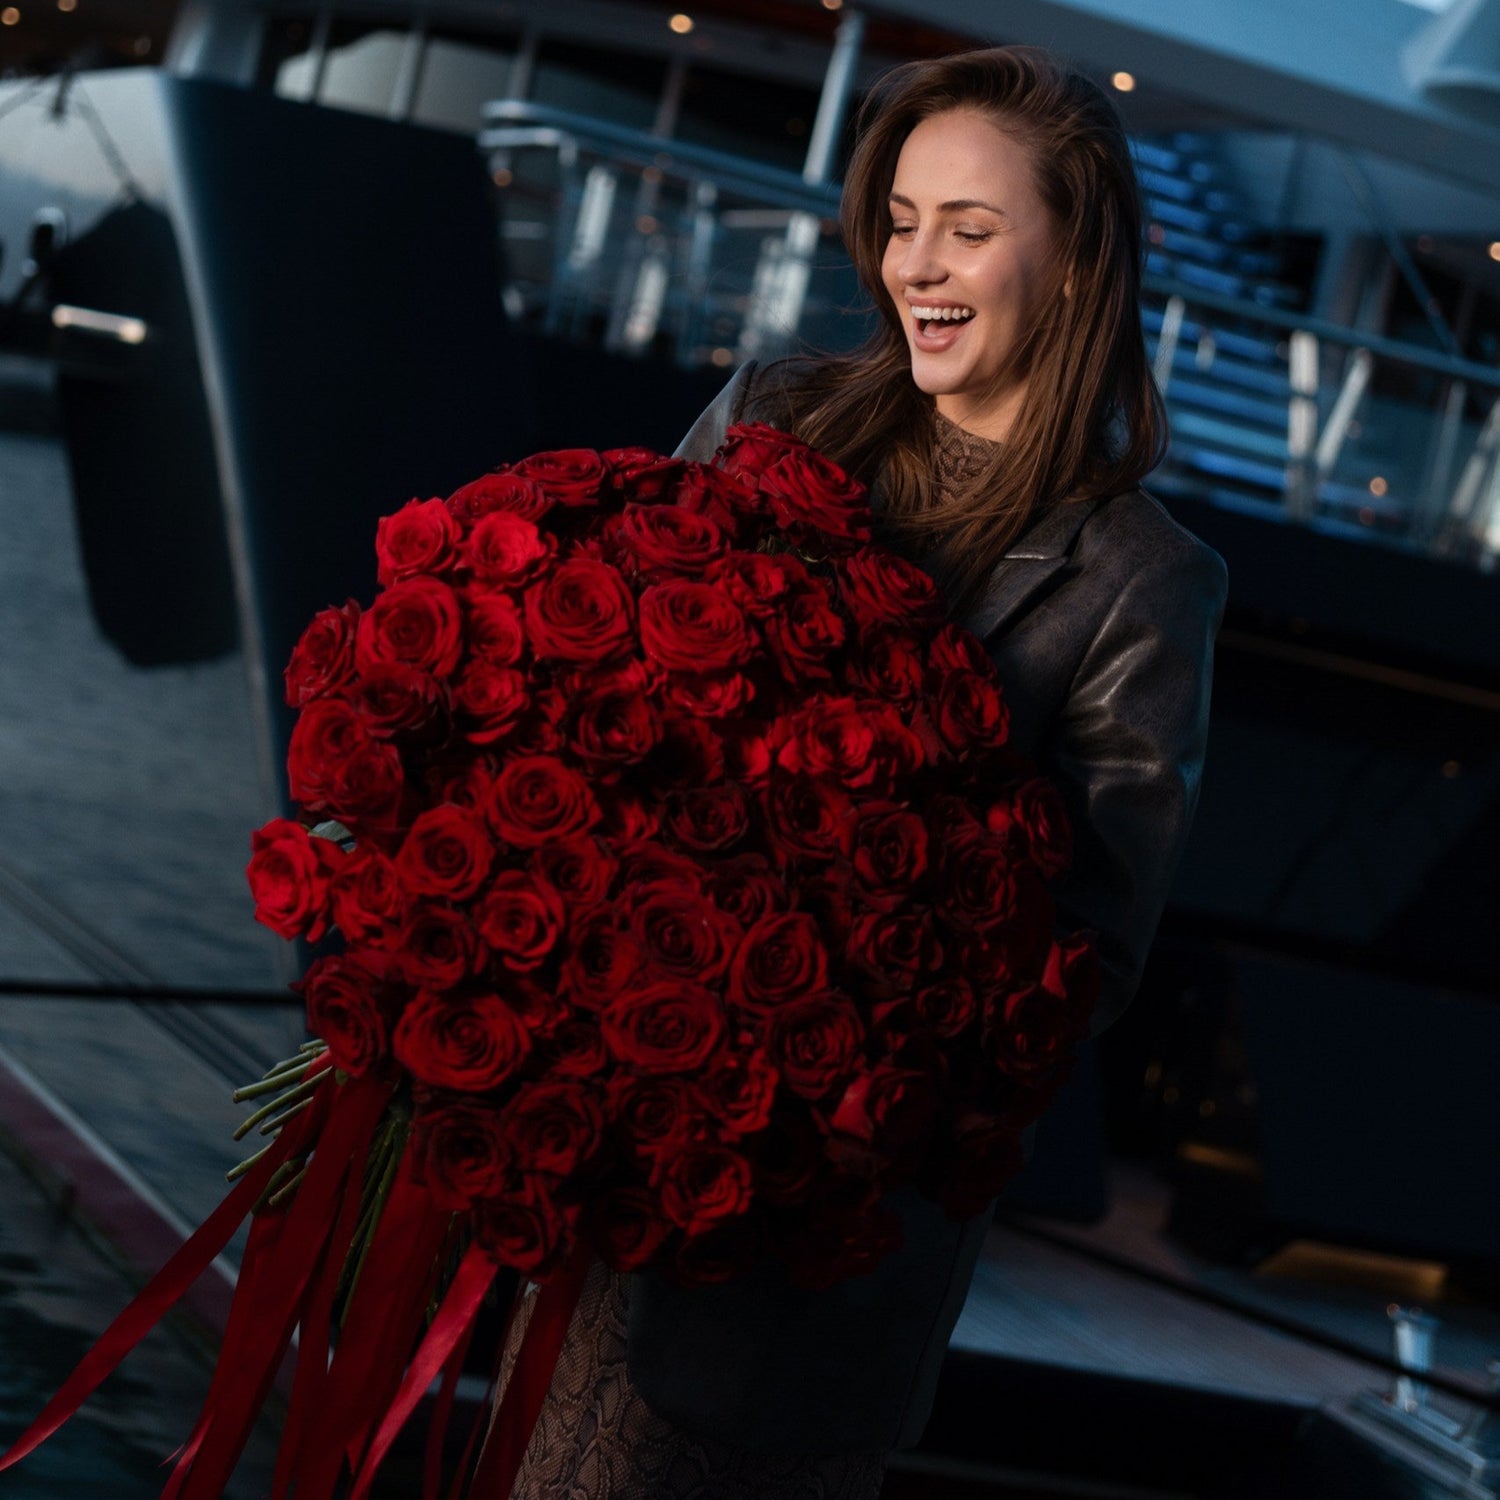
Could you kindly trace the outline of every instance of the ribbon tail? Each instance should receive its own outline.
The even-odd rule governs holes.
[[[587,1245],[581,1244],[566,1265],[541,1287],[531,1321],[524,1334],[516,1363],[486,1446],[479,1461],[470,1492],[473,1497],[509,1497],[550,1385],[570,1322],[577,1305],[591,1263]]]
[[[512,1292],[502,1332],[496,1345],[492,1369],[486,1385],[485,1393],[470,1429],[470,1433],[458,1466],[453,1475],[446,1500],[463,1500],[469,1465],[482,1436],[487,1430],[492,1405],[503,1365],[510,1327],[519,1309],[521,1280],[511,1272]]]
[[[312,1111],[308,1111],[285,1127],[267,1156],[247,1174],[96,1341],[35,1420],[0,1457],[0,1472],[20,1461],[63,1425],[171,1308],[223,1250],[276,1171],[301,1144]]]
[[[459,1378],[478,1325],[478,1307],[476,1303],[474,1314],[466,1324],[444,1367],[442,1382],[429,1423],[424,1459],[422,1500],[441,1500],[441,1476],[444,1440],[451,1422]]]
[[[393,1400],[367,1448],[346,1500],[366,1500],[377,1469],[396,1437],[437,1374],[467,1331],[471,1331],[481,1300],[499,1269],[478,1243],[468,1248],[452,1283]]]

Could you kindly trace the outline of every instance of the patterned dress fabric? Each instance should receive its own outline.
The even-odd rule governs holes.
[[[587,1277],[534,1431],[509,1500],[875,1500],[880,1491],[887,1454],[881,1450],[820,1456],[754,1453],[681,1430],[649,1410],[629,1380],[626,1365],[627,1278],[596,1261]],[[536,1298],[528,1294],[514,1319],[502,1360],[498,1394],[503,1395]],[[475,1496],[473,1500],[506,1500],[498,1496]]]

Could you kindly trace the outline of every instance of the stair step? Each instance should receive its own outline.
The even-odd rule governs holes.
[[[1286,404],[1264,400],[1229,389],[1206,378],[1178,374],[1178,364],[1185,363],[1189,371],[1196,372],[1190,355],[1187,361],[1174,361],[1173,371],[1165,392],[1173,405],[1184,404],[1250,423],[1278,432],[1284,445],[1288,416]]]
[[[1172,425],[1175,431],[1194,442],[1272,462],[1281,470],[1288,462],[1285,430],[1270,432],[1213,417],[1200,412],[1177,410],[1172,413]]]

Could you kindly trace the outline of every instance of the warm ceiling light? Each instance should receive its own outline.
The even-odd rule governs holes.
[[[1493,260],[1500,261],[1500,241],[1493,241],[1488,247],[1488,251],[1489,257]]]
[[[76,9],[77,0],[57,0],[57,7],[61,12],[70,13]]]
[[[1371,494],[1378,497],[1386,495],[1388,491],[1388,484],[1385,478],[1377,475],[1371,478],[1368,484],[1368,488]]]
[[[676,13],[671,16],[669,22],[670,29],[676,34],[685,35],[691,32],[695,26],[691,17],[684,13]]]
[[[823,7],[831,11],[835,11],[842,8],[843,0],[821,0]]]
[[[1136,80],[1133,74],[1123,70],[1112,73],[1111,82],[1115,89],[1121,92],[1129,92],[1134,90],[1136,86]]]
[[[18,24],[21,18],[19,9],[13,6],[7,6],[0,14],[0,23],[10,27]]]

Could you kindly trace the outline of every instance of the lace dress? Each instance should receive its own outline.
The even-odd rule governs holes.
[[[888,1452],[873,1450],[817,1455],[756,1453],[684,1431],[650,1410],[630,1381],[625,1363],[629,1279],[596,1262],[587,1278],[511,1496],[474,1496],[471,1500],[875,1500],[880,1491]],[[972,478],[994,447],[935,414],[938,492]],[[502,1359],[497,1405],[508,1380],[536,1299],[528,1294],[514,1318]]]

